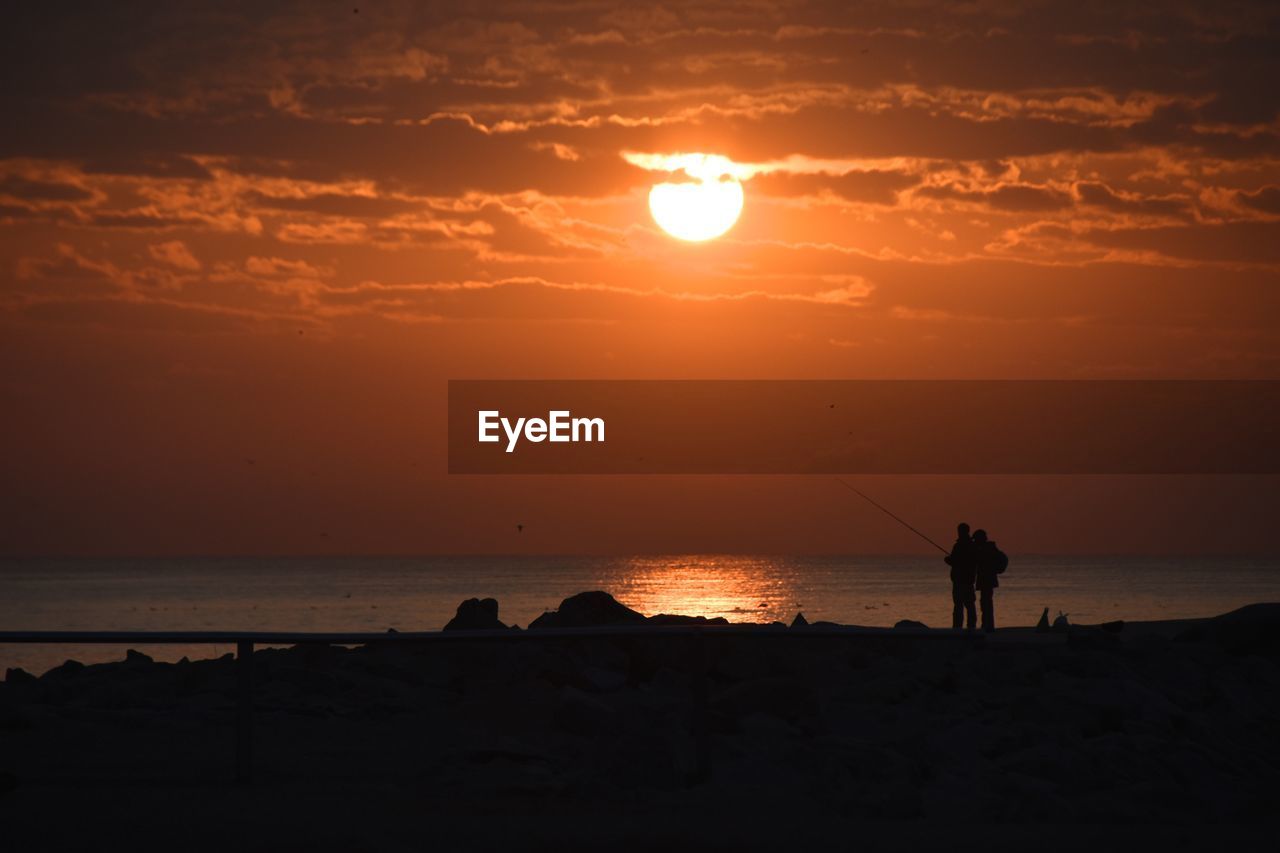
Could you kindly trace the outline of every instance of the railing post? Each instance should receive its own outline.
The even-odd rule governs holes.
[[[252,664],[253,652],[253,642],[249,640],[238,640],[236,661],[237,681],[237,717],[235,739],[236,758],[235,767],[235,779],[238,784],[250,784],[252,777],[252,744],[253,678]]]

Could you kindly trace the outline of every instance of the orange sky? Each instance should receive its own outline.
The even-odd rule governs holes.
[[[5,127],[0,139],[0,477],[0,552],[85,554],[748,551],[907,552],[919,544],[820,478],[449,478],[444,472],[445,380],[455,378],[1280,378],[1280,17],[1269,3],[735,3],[549,3],[320,5],[196,3],[58,14],[33,3],[8,11],[3,53]],[[961,515],[1025,551],[1273,551],[1274,482],[1263,478],[915,478],[867,478],[868,486],[941,538]],[[649,187],[671,176],[636,165],[673,152],[721,153],[748,170],[742,219],[724,238],[683,244],[658,231],[646,208]]]

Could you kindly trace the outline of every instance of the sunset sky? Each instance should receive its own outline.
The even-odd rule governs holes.
[[[625,553],[683,551],[918,553],[921,544],[823,477],[451,477],[445,473],[445,382],[456,378],[1280,378],[1280,12],[1273,3],[760,3],[350,3],[103,4],[82,12],[28,2],[6,10],[0,155],[0,478],[0,553],[15,554]],[[939,538],[963,518],[992,529],[1009,548],[1043,552],[1273,552],[1274,478],[871,478],[864,485]],[[682,243],[657,228],[647,205],[652,185],[688,177],[664,170],[675,153],[713,153],[732,160],[745,193],[741,219],[724,237]]]

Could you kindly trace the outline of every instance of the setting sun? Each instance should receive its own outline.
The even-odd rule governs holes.
[[[8,4],[0,40],[6,131],[0,135],[0,563],[0,837],[9,851],[38,850],[417,849],[945,849],[972,835],[990,853],[1146,847],[1237,853],[1276,844],[1280,754],[1280,86],[1280,0],[669,0],[516,0],[325,3],[191,1]]]
[[[692,180],[679,182],[665,182],[654,185],[649,194],[650,211],[656,223],[671,236],[690,242],[699,242],[721,236],[735,224],[743,208],[744,194],[733,163],[723,156],[703,154],[682,154],[669,157],[665,164],[668,169],[682,171]]]

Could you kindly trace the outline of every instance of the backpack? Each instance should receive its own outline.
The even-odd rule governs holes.
[[[991,559],[992,565],[996,574],[1003,574],[1007,568],[1009,561],[1007,554],[992,544],[992,548]]]

